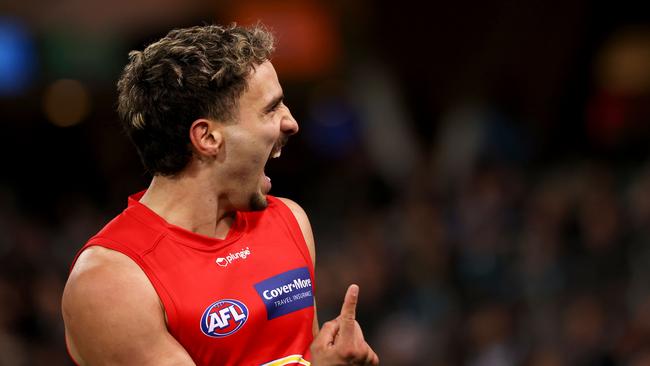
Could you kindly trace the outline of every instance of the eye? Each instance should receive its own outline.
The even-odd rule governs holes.
[[[283,104],[282,100],[281,102],[280,100],[279,102],[272,105],[268,112],[271,113],[277,111]]]
[[[274,112],[281,108],[284,104],[283,103],[283,98],[284,97],[280,96],[271,103],[265,110],[265,114],[269,114]]]

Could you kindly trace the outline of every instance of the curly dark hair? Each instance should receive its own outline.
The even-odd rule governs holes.
[[[192,154],[189,137],[189,127],[197,118],[209,118],[228,123],[234,122],[238,99],[246,88],[247,77],[253,68],[268,60],[274,48],[274,41],[270,32],[260,24],[249,28],[232,25],[227,27],[212,25],[172,30],[163,38],[140,51],[130,51],[129,60],[117,85],[119,95],[118,110],[126,132],[135,145],[144,166],[151,174],[169,176],[179,173],[190,161]]]

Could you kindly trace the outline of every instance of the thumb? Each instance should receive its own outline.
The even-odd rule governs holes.
[[[313,342],[314,346],[320,347],[321,348],[325,348],[333,344],[338,333],[339,329],[339,323],[335,321],[329,321],[324,323],[319,332],[315,338]]]

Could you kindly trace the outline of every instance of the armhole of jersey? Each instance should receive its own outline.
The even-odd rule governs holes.
[[[96,236],[89,240],[76,255],[70,268],[72,269],[81,253],[90,247],[95,246],[100,246],[124,254],[137,264],[150,281],[162,304],[166,319],[166,326],[169,332],[173,330],[177,329],[177,316],[176,307],[172,297],[162,283],[139,255],[126,246],[112,240],[105,238]],[[155,247],[160,239],[159,237],[154,246]]]
[[[290,208],[281,200],[279,198],[273,197],[273,201],[276,202],[284,222],[286,223],[291,234],[298,249],[305,258],[305,259],[309,265],[309,269],[314,280],[315,281],[314,265],[303,233],[297,220]]]

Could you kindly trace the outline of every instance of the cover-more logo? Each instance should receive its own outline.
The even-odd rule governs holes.
[[[269,320],[309,307],[313,306],[312,279],[308,267],[302,267],[296,269],[290,270],[255,284],[254,287],[264,303],[267,311],[267,319]]]
[[[216,259],[216,262],[219,266],[224,267],[228,266],[230,264],[234,261],[240,259],[245,259],[249,256],[251,255],[251,251],[248,246],[244,249],[242,249],[238,252],[232,253],[228,253],[228,255],[224,257],[220,257]]]
[[[232,334],[239,330],[244,325],[248,318],[249,313],[245,304],[237,300],[229,299],[224,299],[216,302],[207,307],[202,316],[201,321],[201,329],[204,334],[208,336],[218,338],[227,336]]]

